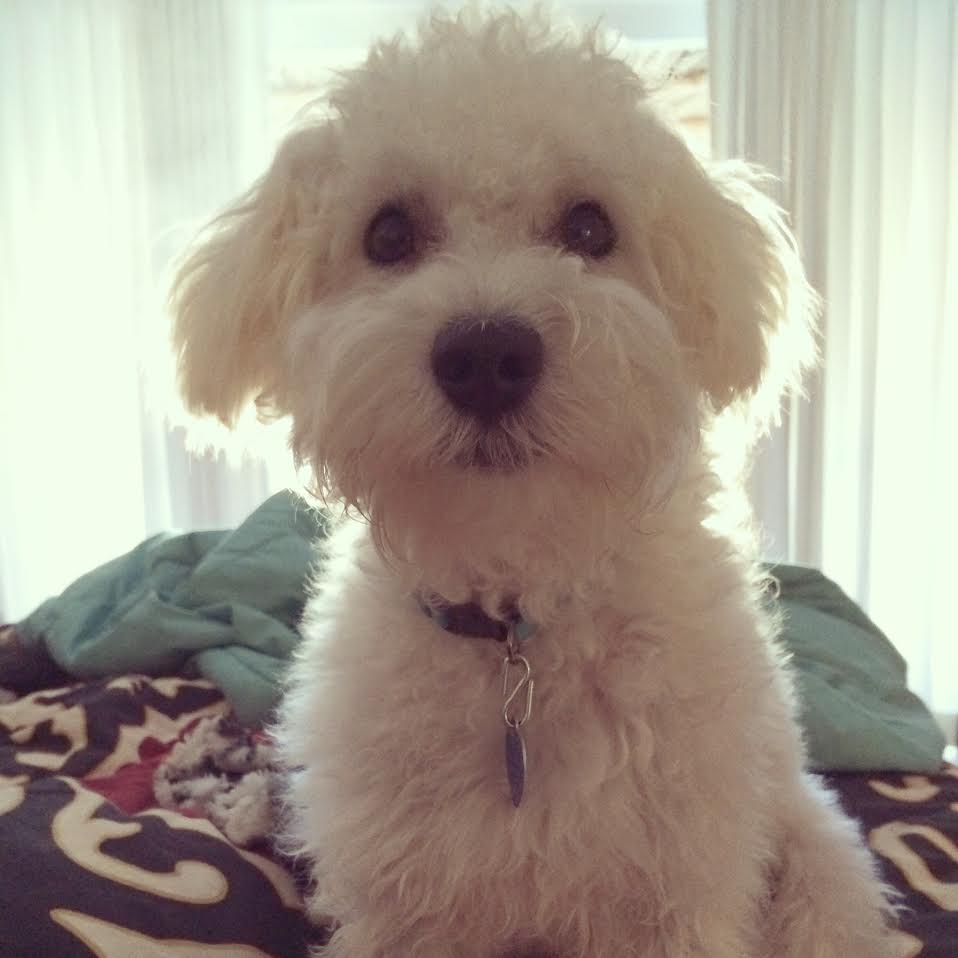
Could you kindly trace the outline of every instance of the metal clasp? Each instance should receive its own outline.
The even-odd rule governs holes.
[[[527,722],[531,716],[532,710],[534,687],[531,667],[529,661],[515,650],[510,648],[510,653],[503,661],[503,689],[502,693],[505,698],[503,706],[503,717],[507,726],[517,729]],[[513,714],[510,709],[516,701],[525,688],[525,696],[524,707],[521,714]],[[520,670],[520,674],[510,689],[510,682],[512,670],[517,666]]]

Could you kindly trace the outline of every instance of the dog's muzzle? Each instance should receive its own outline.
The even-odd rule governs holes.
[[[431,367],[436,382],[455,408],[487,425],[492,425],[505,414],[518,408],[531,395],[543,368],[544,347],[540,334],[527,323],[513,315],[494,315],[489,317],[469,316],[456,318],[443,327],[434,340],[431,356]]]

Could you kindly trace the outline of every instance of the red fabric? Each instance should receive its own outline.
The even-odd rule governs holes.
[[[138,748],[139,762],[124,765],[110,776],[84,778],[84,785],[101,795],[127,814],[135,814],[157,806],[153,785],[155,771],[177,743],[184,740],[192,731],[201,719],[197,717],[182,729],[176,739],[164,743],[151,736],[143,739]],[[180,809],[184,814],[191,815],[189,809]]]
[[[135,814],[157,805],[153,788],[153,780],[156,768],[173,747],[175,740],[167,743],[162,743],[153,738],[147,738],[140,744],[139,753],[142,760],[138,763],[125,765],[109,776],[83,779],[85,786],[101,795],[127,814]]]

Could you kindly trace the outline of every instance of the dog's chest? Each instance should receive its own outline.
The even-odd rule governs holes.
[[[511,662],[503,643],[442,632],[423,616],[405,616],[399,621],[384,621],[356,640],[337,654],[339,669],[315,723],[342,740],[337,746],[370,763],[371,779],[393,785],[386,792],[432,808],[484,805],[484,814],[511,828],[517,816],[527,821],[538,814],[552,814],[556,804],[588,803],[598,790],[615,783],[633,789],[651,749],[647,712],[656,706],[656,666],[642,650],[599,660],[568,654],[570,645],[596,643],[596,624],[541,629],[521,647],[522,662]],[[524,778],[520,808],[515,809],[516,778]]]
[[[308,786],[310,840],[320,849],[347,901],[371,895],[370,874],[387,898],[400,889],[409,901],[429,900],[464,915],[517,909],[530,920],[526,933],[562,947],[564,917],[577,908],[599,923],[618,921],[627,901],[629,924],[668,908],[670,886],[677,882],[706,894],[721,864],[710,850],[714,822],[721,821],[736,848],[746,848],[747,827],[735,810],[749,804],[750,778],[721,773],[750,752],[743,744],[744,722],[714,722],[716,704],[730,699],[719,668],[702,664],[674,632],[672,643],[645,641],[633,617],[600,613],[539,631],[522,647],[534,684],[528,718],[519,728],[527,755],[522,803],[513,805],[507,766],[507,697],[518,674],[512,669],[503,684],[506,652],[500,643],[445,633],[414,605],[362,595],[331,606],[309,641],[316,654],[300,662],[294,725],[311,733],[301,764],[311,768]],[[511,715],[525,712],[525,686]],[[683,858],[678,849],[696,850]]]

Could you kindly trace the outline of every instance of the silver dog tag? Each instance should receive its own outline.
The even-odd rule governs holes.
[[[512,802],[514,806],[518,808],[521,802],[523,794],[526,768],[526,747],[518,728],[510,726],[506,729],[505,750],[506,768]]]

